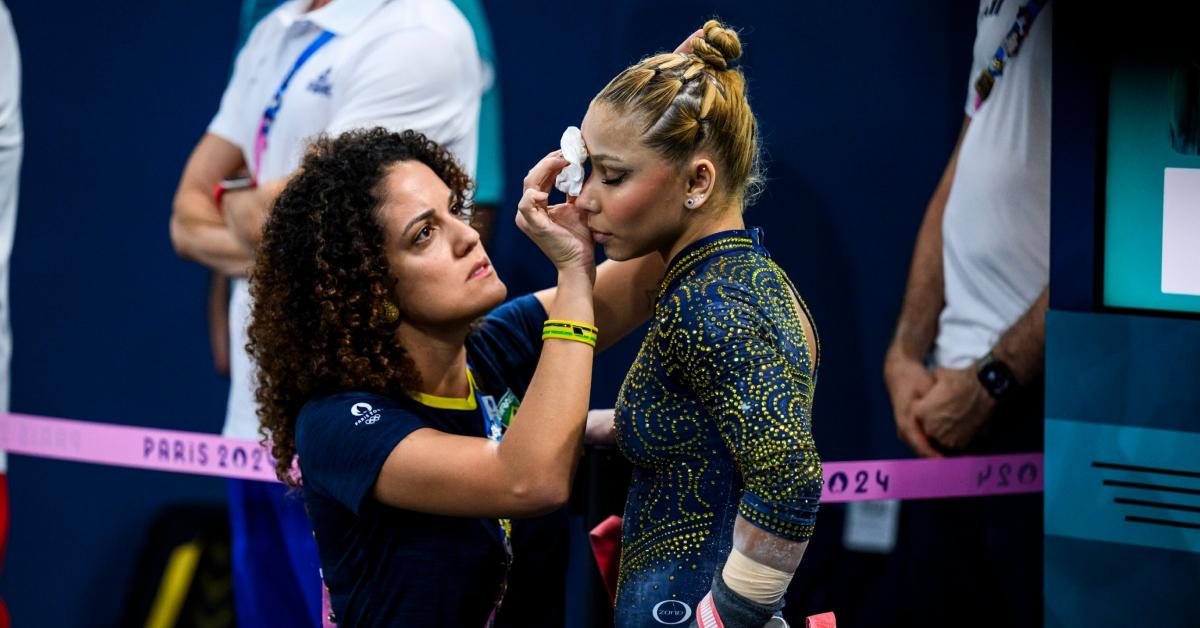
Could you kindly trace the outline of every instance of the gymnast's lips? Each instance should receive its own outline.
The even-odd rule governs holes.
[[[605,244],[612,238],[612,234],[610,233],[595,230],[591,230],[592,235],[594,242],[601,245]]]

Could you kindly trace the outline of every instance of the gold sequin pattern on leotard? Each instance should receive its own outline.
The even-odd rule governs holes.
[[[800,316],[812,319],[785,273],[747,237],[720,238],[684,252],[667,272],[650,329],[618,396],[616,423],[619,446],[635,466],[624,521],[619,605],[643,603],[630,597],[673,598],[699,586],[706,591],[716,563],[728,555],[736,513],[777,536],[800,541],[810,537],[821,484],[820,463],[810,434],[814,368]],[[819,356],[819,343],[813,337],[814,354]],[[639,584],[629,591],[631,579]]]

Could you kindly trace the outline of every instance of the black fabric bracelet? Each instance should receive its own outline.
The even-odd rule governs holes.
[[[782,600],[774,605],[767,605],[761,604],[742,596],[731,589],[723,581],[722,575],[724,564],[715,571],[711,591],[713,604],[725,628],[762,628],[770,621],[774,614],[782,608]],[[697,615],[690,626],[694,628],[699,626],[700,617]]]

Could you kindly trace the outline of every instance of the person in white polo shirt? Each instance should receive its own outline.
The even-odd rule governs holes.
[[[981,0],[964,119],[958,142],[928,206],[917,239],[902,310],[883,368],[899,436],[920,456],[1041,451],[1044,321],[1048,302],[1049,262],[1052,4],[1044,0]],[[901,530],[906,546],[897,554],[912,557],[901,580],[912,589],[900,595],[909,612],[897,623],[927,626],[1029,626],[1042,624],[1041,582],[1042,534],[1041,494],[905,503]]]
[[[218,111],[187,162],[177,190],[169,231],[178,255],[234,277],[230,302],[231,386],[223,435],[233,438],[260,439],[254,368],[245,349],[249,296],[245,279],[271,203],[300,162],[309,140],[320,134],[335,134],[354,128],[381,126],[394,130],[417,129],[450,150],[470,174],[474,174],[481,89],[481,67],[470,25],[448,0],[291,0],[270,13],[256,26],[239,54]],[[230,480],[230,493],[235,597],[240,625],[316,625],[320,616],[321,595],[316,548],[301,500],[275,484]],[[290,573],[280,573],[277,565],[291,565]]]
[[[16,37],[8,10],[4,2],[0,0],[0,412],[8,412],[10,397],[10,362],[12,350],[12,337],[9,320],[8,270],[15,229],[19,178],[23,149],[23,128],[20,101],[21,63]],[[5,550],[9,519],[6,472],[7,466],[6,453],[0,449],[0,557]],[[0,626],[9,626],[9,613],[0,600]]]

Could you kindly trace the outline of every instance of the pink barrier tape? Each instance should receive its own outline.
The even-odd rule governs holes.
[[[267,450],[256,441],[225,438],[219,435],[109,424],[7,413],[0,415],[0,448],[11,453],[47,458],[222,477],[270,481],[275,481],[274,462]]]
[[[276,481],[273,457],[256,441],[225,438],[219,435],[110,424],[8,413],[0,415],[0,448],[14,454],[56,459],[211,476],[270,481]],[[823,462],[825,483],[821,502],[829,503],[891,499],[926,499],[1041,492],[1043,487],[1043,454],[1037,453],[986,456],[838,462]]]
[[[984,456],[969,456],[926,459],[883,460],[822,463],[825,480],[821,503],[829,503],[894,499],[907,500],[1041,492],[1043,487],[1043,456],[1040,452]]]

